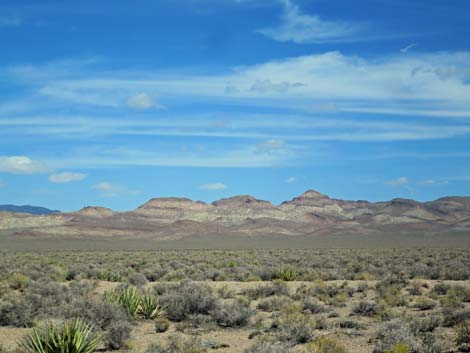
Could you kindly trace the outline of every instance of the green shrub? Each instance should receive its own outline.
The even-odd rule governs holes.
[[[320,338],[313,342],[308,344],[305,348],[307,353],[346,353],[346,348],[340,343],[334,339],[330,338]]]
[[[294,267],[290,266],[283,266],[279,269],[278,274],[278,278],[284,281],[293,281],[297,279],[298,277],[298,272]]]
[[[353,313],[358,315],[371,317],[377,314],[377,304],[372,302],[368,302],[362,301],[353,307],[352,311]]]
[[[459,345],[470,345],[470,320],[467,320],[463,322],[456,326],[456,335],[457,333],[456,339],[456,343]]]
[[[35,328],[26,336],[20,344],[23,349],[30,353],[90,353],[95,352],[102,342],[102,336],[97,334],[93,333],[91,326],[80,320],[72,320],[74,321],[64,323],[61,327],[51,324],[44,328]]]

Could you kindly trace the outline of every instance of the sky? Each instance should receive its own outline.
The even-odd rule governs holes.
[[[332,0],[74,0],[1,0],[0,5],[0,204],[33,204],[70,212],[92,204],[120,210],[132,210],[153,197],[176,196],[209,202],[244,193],[279,204],[313,188],[334,198],[377,201],[402,197],[426,201],[449,195],[470,196],[470,3],[466,0]]]

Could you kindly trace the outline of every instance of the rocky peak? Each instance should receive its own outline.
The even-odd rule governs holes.
[[[199,201],[194,201],[188,198],[166,197],[160,198],[154,198],[139,207],[136,211],[143,211],[143,212],[155,210],[173,209],[186,210],[198,210],[207,208],[209,205],[203,202]]]
[[[75,213],[82,216],[97,217],[99,218],[104,217],[112,216],[113,215],[113,211],[111,209],[102,207],[91,206],[87,206],[76,212]]]
[[[237,208],[235,207],[263,208],[270,207],[268,208],[274,207],[271,202],[257,199],[250,195],[241,195],[219,200],[212,203],[215,207],[230,207]]]

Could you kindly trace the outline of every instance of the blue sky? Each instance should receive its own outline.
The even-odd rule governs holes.
[[[64,210],[75,210],[87,205],[101,205],[120,210],[133,209],[152,197],[177,196],[209,201],[238,194],[249,194],[278,203],[312,188],[336,198],[379,200],[401,197],[429,200],[447,195],[470,195],[470,50],[469,1],[401,0],[316,1],[296,0],[203,0],[65,1],[1,0],[0,13],[0,203],[33,204]]]

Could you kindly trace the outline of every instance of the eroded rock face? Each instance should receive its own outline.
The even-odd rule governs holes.
[[[0,213],[0,231],[10,231],[19,236],[30,234],[115,236],[136,238],[141,237],[151,237],[161,239],[172,239],[197,235],[216,234],[231,234],[235,236],[272,235],[347,234],[361,234],[386,231],[403,232],[438,232],[445,230],[470,231],[470,198],[460,197],[448,197],[429,202],[422,203],[407,199],[396,199],[385,202],[349,201],[333,199],[314,190],[308,190],[303,194],[277,206],[268,201],[259,200],[249,195],[243,195],[219,200],[209,204],[184,198],[154,198],[131,212],[114,212],[110,209],[99,207],[86,207],[77,212],[39,216],[23,214]]]

